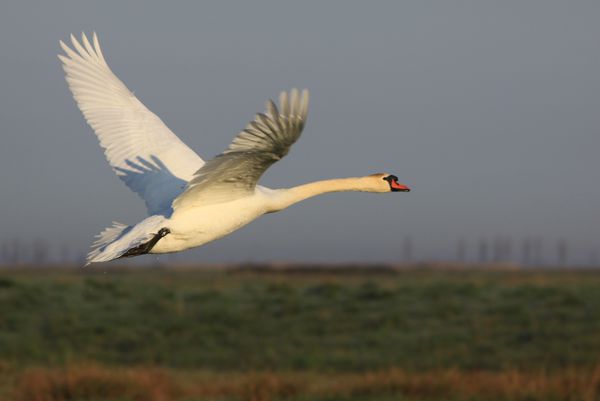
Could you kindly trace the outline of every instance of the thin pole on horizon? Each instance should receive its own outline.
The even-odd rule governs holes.
[[[541,237],[535,237],[533,240],[532,246],[533,252],[533,262],[536,267],[540,267],[543,263],[542,256],[543,243]]]
[[[412,238],[410,236],[406,236],[403,241],[403,248],[402,246],[403,252],[402,252],[404,263],[408,263],[412,262],[413,244]]]
[[[563,238],[562,238],[558,240],[557,245],[557,251],[558,265],[564,268],[567,264],[568,256],[568,246],[567,241]]]
[[[31,248],[31,262],[36,266],[43,265],[47,263],[49,254],[49,248],[45,240],[38,238],[33,241]]]
[[[9,246],[7,242],[4,242],[2,245],[2,250],[0,264],[7,264],[9,263],[10,255]]]
[[[503,257],[502,252],[502,248],[503,246],[501,237],[496,237],[493,239],[492,252],[492,261],[495,263],[501,262]]]
[[[460,238],[457,243],[457,258],[458,262],[463,263],[466,261],[466,248],[467,246],[466,241],[464,238]]]
[[[65,243],[63,243],[60,250],[60,263],[64,265],[65,265],[69,264],[70,260],[69,261],[70,253],[69,246]]]
[[[531,239],[527,237],[523,240],[522,247],[522,262],[525,266],[529,266],[531,263],[532,246]]]
[[[478,257],[480,263],[487,263],[488,261],[488,246],[487,241],[484,237],[479,240],[479,244]]]
[[[512,241],[510,236],[506,236],[504,246],[505,258],[507,262],[511,262],[512,260]]]

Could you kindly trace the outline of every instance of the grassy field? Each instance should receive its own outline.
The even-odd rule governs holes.
[[[142,268],[135,270],[112,267],[100,269],[0,269],[0,399],[23,401],[104,400],[404,400],[600,400],[600,271],[418,269],[396,270],[387,268],[341,269],[298,268],[294,269],[174,269]]]

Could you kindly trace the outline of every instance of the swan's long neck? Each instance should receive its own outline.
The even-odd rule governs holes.
[[[372,179],[369,177],[354,177],[352,178],[331,179],[313,182],[287,189],[278,189],[274,199],[271,211],[278,211],[286,208],[294,204],[304,200],[321,194],[334,192],[349,191],[374,192],[381,192],[373,188]]]

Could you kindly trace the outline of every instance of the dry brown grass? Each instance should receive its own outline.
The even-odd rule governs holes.
[[[327,389],[327,393],[357,396],[388,394],[401,394],[410,399],[422,400],[449,399],[468,400],[472,399],[491,400],[569,400],[594,401],[600,399],[600,369],[596,368],[590,371],[572,369],[550,374],[542,372],[529,373],[512,370],[500,372],[469,372],[454,370],[420,373],[415,374],[393,369],[387,371],[370,373],[362,375],[349,375]]]
[[[104,368],[94,365],[55,369],[41,368],[28,369],[18,376],[15,387],[14,399],[25,401],[55,401],[99,399],[115,399],[159,401],[175,400],[183,396],[184,392],[180,385],[165,371],[157,369],[112,369]]]
[[[177,371],[161,368],[111,368],[90,364],[59,368],[36,368],[28,369],[16,375],[10,400],[17,401],[129,400],[138,401],[212,400],[233,399],[248,401],[264,401],[290,399],[299,396],[320,398],[334,396],[360,399],[369,397],[401,395],[407,399],[422,400],[494,400],[595,401],[600,399],[600,366],[594,369],[567,369],[556,373],[507,371],[501,372],[472,372],[449,370],[433,372],[411,373],[396,369],[361,374],[357,373],[320,374],[313,372],[298,372],[278,373],[272,372],[226,373]]]
[[[17,376],[10,399],[16,401],[56,401],[101,400],[164,401],[187,399],[219,399],[232,398],[250,401],[263,401],[286,398],[303,393],[308,389],[303,378],[297,375],[262,372],[220,374],[205,372],[180,372],[162,368],[111,368],[90,364],[59,368],[35,368],[27,369]]]

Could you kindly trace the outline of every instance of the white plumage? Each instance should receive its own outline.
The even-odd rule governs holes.
[[[161,213],[168,209],[173,199],[182,192],[184,185],[205,162],[176,136],[156,115],[146,108],[112,72],[104,59],[96,34],[93,33],[93,44],[82,34],[82,45],[71,35],[72,49],[62,42],[59,43],[67,56],[59,55],[66,74],[66,79],[76,101],[86,120],[94,130],[105,152],[108,162],[119,177],[146,202],[149,214]]]
[[[147,253],[164,253],[175,252],[201,245],[221,237],[245,225],[263,214],[281,210],[308,197],[327,192],[343,191],[392,192],[409,190],[397,182],[397,177],[387,174],[377,174],[364,177],[321,181],[287,189],[272,190],[256,184],[266,169],[286,155],[303,130],[308,112],[308,92],[294,89],[289,93],[282,92],[279,99],[279,108],[271,101],[267,102],[265,115],[260,113],[235,138],[224,152],[206,163],[174,134],[156,115],[146,108],[113,73],[104,58],[95,32],[91,43],[84,33],[80,42],[71,34],[71,46],[59,42],[65,54],[58,56],[63,65],[67,81],[79,108],[97,136],[109,163],[121,180],[144,200],[150,216],[134,226],[115,223],[100,234],[88,256],[87,264]]]

